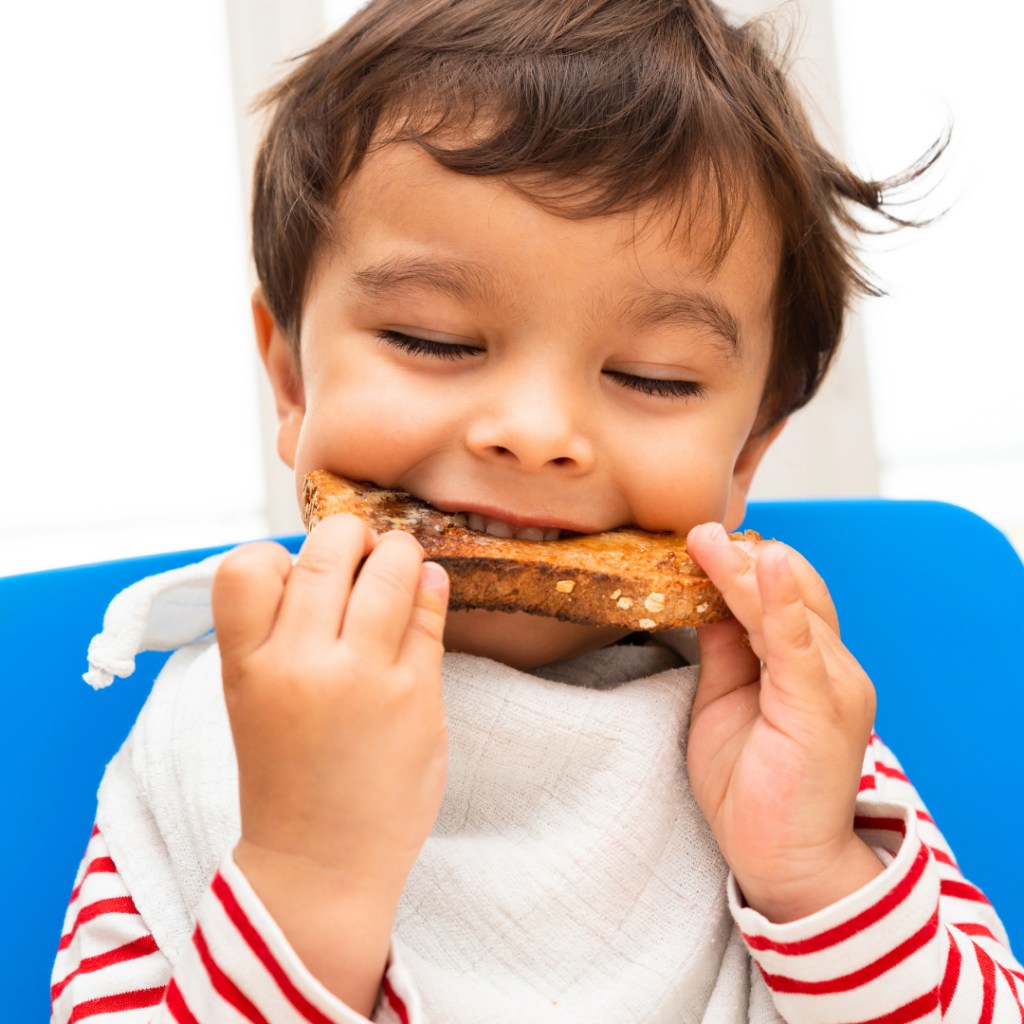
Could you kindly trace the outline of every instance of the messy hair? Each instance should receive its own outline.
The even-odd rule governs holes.
[[[862,179],[818,141],[787,72],[786,62],[762,23],[732,25],[718,6],[706,0],[373,0],[311,52],[259,102],[270,118],[256,161],[252,221],[254,256],[267,307],[297,355],[302,308],[315,258],[331,237],[339,194],[371,147],[397,141],[414,141],[446,168],[466,175],[495,176],[547,209],[571,219],[656,208],[715,216],[719,240],[710,260],[722,260],[755,189],[773,221],[782,253],[773,299],[773,353],[758,427],[766,429],[811,400],[836,354],[851,301],[856,294],[879,294],[855,253],[863,212],[879,213],[895,226],[906,223],[886,209],[891,191],[925,172],[943,147],[941,142],[899,178],[881,182]]]

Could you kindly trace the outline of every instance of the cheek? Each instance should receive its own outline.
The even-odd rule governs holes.
[[[699,523],[722,520],[728,506],[735,462],[747,432],[733,417],[717,416],[710,409],[707,414],[652,430],[643,442],[618,451],[617,461],[638,525],[649,530],[670,530],[683,535]]]
[[[446,403],[430,386],[384,361],[357,353],[345,358],[310,365],[306,388],[307,404],[296,460],[296,472],[306,473],[313,469],[327,469],[355,479],[387,479],[396,476],[448,433],[453,412],[449,395]]]

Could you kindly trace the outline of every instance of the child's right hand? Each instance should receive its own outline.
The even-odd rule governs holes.
[[[387,959],[394,914],[408,873],[438,814],[445,783],[447,732],[441,689],[442,639],[448,599],[448,579],[440,565],[423,562],[423,550],[410,535],[395,531],[378,538],[357,518],[337,514],[320,523],[306,541],[294,567],[285,549],[273,543],[252,544],[231,553],[217,570],[212,601],[227,706],[238,760],[242,834],[234,859],[305,964],[321,982],[355,1010],[370,1016]]]

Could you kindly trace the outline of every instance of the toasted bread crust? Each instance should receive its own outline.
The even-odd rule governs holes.
[[[468,529],[447,515],[406,493],[352,482],[322,470],[306,476],[303,498],[303,518],[308,532],[329,515],[348,512],[365,520],[377,533],[399,528],[416,536],[428,558],[444,566],[451,580],[450,608],[530,613],[586,625],[620,627],[633,630],[659,630],[711,624],[725,619],[729,614],[720,592],[688,555],[682,538],[628,528],[548,542],[498,538]],[[750,531],[733,539],[760,539]]]

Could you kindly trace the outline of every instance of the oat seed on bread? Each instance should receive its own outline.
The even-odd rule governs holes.
[[[532,613],[586,625],[615,626],[635,630],[658,630],[712,624],[729,615],[720,592],[687,554],[685,540],[669,533],[652,533],[629,528],[550,541],[532,541],[496,537],[467,528],[459,516],[443,513],[405,492],[353,482],[321,470],[305,477],[302,514],[308,532],[324,518],[335,513],[351,513],[363,519],[378,533],[397,528],[413,534],[423,547],[427,558],[444,566],[451,580],[450,608]],[[733,539],[761,539],[753,531],[733,535]]]

